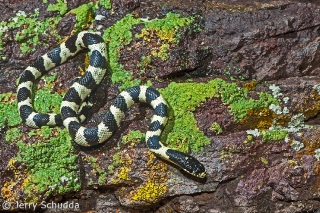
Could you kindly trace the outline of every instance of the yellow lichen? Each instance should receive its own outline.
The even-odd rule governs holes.
[[[21,180],[23,180],[26,178],[28,171],[26,170],[21,170],[20,168],[16,168],[15,163],[16,162],[15,158],[11,158],[13,159],[10,159],[7,165],[9,170],[14,174],[14,176],[13,180],[9,181],[4,183],[1,189],[1,194],[4,199],[9,202],[15,202],[17,198],[16,193],[15,191],[19,191],[17,189],[21,188]]]
[[[128,173],[132,170],[130,168],[126,167],[122,167],[121,170],[117,175],[118,178],[121,179],[126,180],[130,180],[129,175],[128,177]]]
[[[137,35],[137,38],[143,38],[144,41],[150,42],[154,39],[157,40],[157,44],[160,44],[160,46],[156,48],[158,50],[153,49],[151,52],[152,56],[160,58],[164,61],[168,60],[169,58],[169,54],[168,54],[170,46],[174,45],[175,42],[177,42],[177,31],[180,27],[188,25],[192,22],[193,19],[181,18],[180,17],[170,13],[167,16],[167,22],[159,23],[158,23],[154,25],[146,26],[146,28],[142,29],[140,34]],[[177,22],[177,26],[172,26],[173,22]],[[183,21],[180,23],[178,22]]]
[[[24,180],[22,184],[22,188],[23,188],[29,185],[30,184],[30,180],[31,179],[28,178],[24,179]]]
[[[164,30],[156,29],[158,30],[144,29],[146,28],[142,29],[140,35],[139,33],[138,38],[143,38],[145,41],[150,42],[153,37],[155,36],[159,37],[160,40],[165,41],[169,43],[173,43],[176,39],[176,34],[174,30]]]
[[[151,55],[155,57],[161,58],[164,61],[168,60],[169,58],[168,52],[170,45],[166,43],[165,43],[160,46],[158,51],[154,50],[151,51]]]
[[[123,155],[127,153],[124,150],[121,154],[120,162],[122,166],[120,169],[120,170],[117,175],[117,179],[111,178],[111,182],[114,184],[117,184],[121,182],[122,180],[127,181],[131,180],[131,178],[129,176],[129,172],[131,172],[131,168],[130,167],[132,163],[132,159],[127,155]]]
[[[134,201],[141,201],[147,204],[150,204],[158,202],[162,195],[164,195],[167,191],[166,181],[168,179],[166,171],[167,171],[167,165],[160,161],[155,161],[155,156],[153,153],[149,152],[149,160],[147,164],[147,165],[151,167],[151,171],[148,180],[143,184],[134,190],[130,192],[131,198]]]
[[[16,197],[15,193],[13,189],[15,185],[15,182],[13,181],[8,181],[10,182],[5,182],[2,188],[1,189],[1,196],[8,201],[14,202],[12,201],[14,201]]]
[[[11,158],[8,163],[8,167],[13,168],[14,167],[15,159],[13,158]]]
[[[176,38],[175,39],[175,35],[176,35],[174,30],[158,30],[156,31],[157,37],[158,35],[160,39],[169,42],[167,43],[171,43],[174,42]]]
[[[153,181],[149,180],[148,181],[137,189],[136,188],[135,192],[132,197],[132,200],[139,201],[145,201],[149,203],[154,203],[158,202],[159,197],[164,194],[167,190],[166,185],[163,183],[154,183]]]

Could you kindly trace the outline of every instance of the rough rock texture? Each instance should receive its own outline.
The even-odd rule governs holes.
[[[148,46],[140,39],[136,38],[121,51],[119,63],[123,64],[124,68],[134,72],[134,77],[142,79],[143,84],[152,79],[154,87],[164,88],[171,82],[185,82],[191,79],[195,82],[207,82],[218,77],[230,82],[236,82],[239,88],[248,88],[250,98],[259,99],[259,92],[273,93],[269,85],[278,85],[282,94],[277,96],[282,108],[286,107],[290,112],[277,114],[267,108],[260,111],[250,111],[244,119],[237,123],[228,105],[222,102],[221,97],[208,98],[193,112],[198,127],[212,142],[199,153],[191,153],[206,166],[208,174],[206,180],[197,180],[180,171],[174,166],[152,156],[143,143],[126,146],[121,143],[121,137],[131,130],[139,129],[143,132],[147,130],[148,119],[152,116],[152,112],[147,106],[142,104],[126,113],[121,129],[104,145],[90,149],[84,149],[75,145],[78,160],[80,179],[82,186],[81,190],[52,197],[45,197],[47,202],[76,202],[80,204],[80,209],[68,209],[64,212],[201,212],[205,213],[258,212],[320,212],[319,163],[315,155],[320,146],[318,143],[320,134],[318,113],[320,109],[320,97],[315,86],[320,84],[320,55],[319,51],[320,21],[320,3],[316,1],[249,1],[245,0],[187,1],[183,0],[158,1],[118,0],[112,3],[112,12],[101,7],[95,15],[103,15],[107,19],[94,22],[92,28],[108,28],[129,13],[137,17],[153,19],[164,17],[167,12],[174,12],[186,16],[194,15],[195,21],[190,30],[184,29],[180,31],[181,41],[169,49],[170,58],[166,61],[155,58],[145,74],[139,74],[139,63],[143,55],[157,46],[157,40],[152,40]],[[14,39],[14,29],[9,37],[3,38],[5,60],[0,60],[0,93],[15,92],[16,86],[16,79],[26,66],[36,58],[56,46],[60,42],[52,37],[42,37],[49,45],[45,46],[38,45],[37,50],[32,53],[21,54],[18,43]],[[96,125],[102,118],[108,108],[108,104],[119,92],[118,85],[111,85],[111,80],[105,79],[98,89],[94,96],[93,114],[86,125]],[[9,160],[17,155],[18,147],[13,143],[6,143],[5,136],[8,127],[0,128],[0,187],[14,178],[14,171],[8,166]],[[30,12],[39,7],[41,18],[54,16],[56,12],[48,11],[41,1],[35,1],[0,1],[1,20],[7,20],[19,10]],[[84,68],[85,54],[81,54],[55,70],[58,74],[54,91],[66,91],[75,76],[79,75],[79,67]],[[274,124],[281,126],[298,128],[296,132],[289,132],[289,142],[285,139],[268,141],[260,136],[251,136],[245,131],[257,128],[264,132]],[[112,158],[118,151],[116,147],[120,147],[121,168],[116,168],[114,173],[109,175],[103,184],[99,183],[99,172],[94,163],[87,160],[92,156],[96,157],[100,169],[108,171],[108,166],[112,164]],[[74,27],[75,19],[74,15],[68,13],[58,24],[58,34],[64,37],[69,35]],[[155,199],[144,198],[144,202],[131,200],[138,187],[149,182],[154,184],[151,190]],[[89,1],[68,1],[68,11]],[[30,129],[22,123],[19,127],[26,139]],[[211,128],[214,121],[220,125],[223,132],[219,134]],[[301,113],[304,118],[297,124],[293,124],[293,118]],[[133,34],[141,32],[141,26],[137,25],[132,30]],[[303,144],[303,149],[295,149],[295,140]],[[38,211],[53,212],[60,209],[42,209]],[[5,200],[2,193],[0,203]],[[23,199],[24,195],[20,194],[18,199]],[[288,101],[284,101],[283,97],[289,97]],[[164,193],[156,194],[164,189]]]

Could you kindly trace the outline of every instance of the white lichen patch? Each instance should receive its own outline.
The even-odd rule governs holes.
[[[102,15],[96,15],[95,18],[96,21],[106,20],[106,17]]]
[[[303,147],[304,149],[304,144],[298,141],[294,140],[293,141],[291,145],[292,148],[296,151],[298,151],[302,149]]]
[[[269,86],[269,88],[272,92],[273,97],[277,99],[278,98],[284,95],[279,91],[281,91],[280,87],[275,85],[276,84],[273,84]]]
[[[260,136],[260,133],[258,129],[253,129],[255,130],[249,130],[245,131],[248,132],[246,133],[253,136],[256,137]]]
[[[283,140],[287,143],[290,141],[290,138],[287,137]]]
[[[69,178],[65,176],[63,176],[60,178],[61,182],[64,182],[62,183],[69,181]]]
[[[320,85],[314,85],[313,88],[315,90],[319,93],[317,94],[320,94]]]
[[[282,112],[284,113],[282,114],[288,114],[289,113],[289,109],[286,107],[284,107]]]
[[[278,115],[282,114],[282,110],[280,106],[273,104],[272,103],[269,107],[269,109],[276,113]]]
[[[26,13],[24,12],[26,11],[23,11],[19,10],[16,14],[16,16],[20,16],[27,17]]]
[[[314,155],[317,160],[320,161],[320,149],[317,149],[313,152],[315,152],[315,155]]]
[[[290,122],[288,124],[288,132],[297,132],[301,129],[306,127],[306,125],[304,123],[305,116],[301,113],[295,115],[293,115]]]
[[[289,97],[285,97],[282,99],[285,104],[287,104],[290,98]]]

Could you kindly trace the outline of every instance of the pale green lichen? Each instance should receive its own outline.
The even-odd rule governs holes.
[[[269,107],[269,109],[276,113],[278,115],[282,114],[282,109],[279,105],[271,104]]]
[[[320,149],[316,149],[314,152],[314,155],[317,160],[320,161]]]
[[[293,132],[293,133],[297,132],[303,128],[308,127],[304,124],[305,116],[301,113],[299,114],[294,115],[291,117],[291,121],[288,124],[288,129],[287,127],[288,132]]]
[[[299,141],[293,140],[292,144],[291,142],[291,147],[296,151],[298,151],[302,149],[303,147],[304,149],[304,144]]]
[[[319,93],[317,94],[320,94],[320,85],[314,85],[313,88],[315,90]]]
[[[255,130],[248,130],[246,131],[248,135],[252,135],[252,136],[256,137],[260,136],[260,133],[258,129],[253,129]]]
[[[277,99],[278,98],[284,95],[281,93],[281,91],[280,87],[275,85],[276,84],[273,84],[269,86],[269,88],[272,92],[273,97]]]
[[[269,127],[269,129],[262,129],[248,130],[247,133],[256,136],[254,137],[262,136],[262,141],[275,141],[284,140],[288,143],[290,140],[289,133],[295,133],[299,132],[303,128],[308,127],[304,123],[305,116],[301,113],[292,116],[290,122],[282,122],[280,125],[278,119],[282,116],[289,113],[289,109],[286,107],[281,108],[278,103],[271,103],[268,107],[271,111],[275,113],[272,126]],[[283,96],[279,87],[273,84],[268,87],[272,92],[273,97],[278,99]],[[292,148],[296,150],[303,148],[303,143],[295,141],[292,144]],[[281,98],[284,104],[288,103],[289,99],[288,97]]]
[[[284,107],[282,112],[285,116],[285,114],[289,114],[290,111],[289,110],[287,107]]]
[[[290,98],[289,97],[285,97],[282,99],[285,104],[287,104],[289,102]]]
[[[287,136],[288,138],[288,131],[284,129],[277,127],[272,127],[266,130],[264,129],[260,130],[256,129],[252,130],[248,130],[246,131],[248,135],[253,135],[251,136],[257,137],[262,136],[262,141],[279,141],[285,139]]]

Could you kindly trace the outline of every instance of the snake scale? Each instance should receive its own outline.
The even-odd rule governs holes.
[[[141,102],[149,104],[154,110],[154,114],[152,118],[146,134],[146,143],[149,149],[158,156],[175,164],[188,173],[199,178],[203,178],[207,175],[204,166],[195,158],[182,152],[164,146],[160,141],[160,135],[167,122],[167,115],[168,105],[160,93],[156,90],[152,88],[144,86],[136,86],[128,89],[120,93],[112,103],[108,111],[101,122],[96,126],[88,128],[80,125],[79,114],[81,107],[85,100],[100,83],[105,75],[107,67],[107,48],[105,42],[99,34],[95,32],[82,31],[70,37],[58,47],[55,48],[37,59],[32,65],[27,67],[21,75],[19,81],[17,90],[18,110],[23,121],[29,126],[35,128],[39,128],[45,125],[49,126],[64,125],[77,144],[84,146],[92,146],[106,141],[120,126],[121,120],[125,112],[136,102]],[[51,69],[65,62],[83,49],[89,49],[90,63],[84,75],[72,84],[70,88],[66,93],[61,104],[60,110],[61,114],[43,114],[34,112],[32,104],[32,88],[35,81]]]

